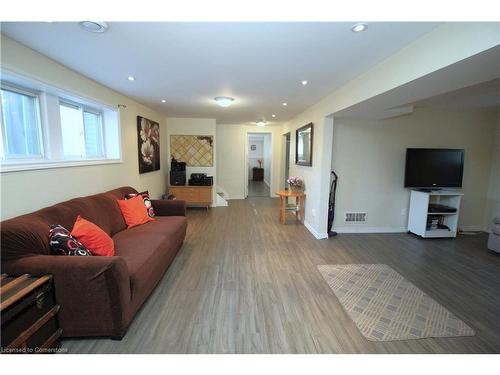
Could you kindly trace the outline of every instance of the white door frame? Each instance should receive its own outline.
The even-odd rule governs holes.
[[[246,199],[248,196],[248,160],[249,134],[270,134],[270,153],[271,157],[270,164],[270,198],[274,197],[273,190],[274,173],[273,162],[274,158],[273,147],[273,134],[271,131],[267,131],[263,130],[263,131],[256,130],[254,131],[246,131],[245,136],[245,146],[244,151],[245,149],[244,165],[245,171],[244,178],[244,198]]]

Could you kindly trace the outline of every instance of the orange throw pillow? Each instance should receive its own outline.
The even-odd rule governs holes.
[[[155,221],[149,215],[142,196],[138,195],[128,200],[117,200],[119,206],[128,228],[130,228],[146,223],[150,221]]]
[[[84,219],[79,215],[70,234],[79,240],[94,256],[112,256],[115,254],[114,243],[111,237],[94,223]]]

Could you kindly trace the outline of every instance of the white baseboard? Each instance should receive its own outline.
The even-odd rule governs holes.
[[[317,232],[305,219],[304,221],[304,225],[313,235],[316,239],[323,239],[328,238],[328,233],[323,233]]]
[[[367,233],[403,233],[408,231],[406,227],[375,227],[353,226],[346,226],[342,227],[336,227],[332,228],[338,233]]]
[[[245,197],[241,195],[242,196],[231,196],[230,198],[226,198],[226,200],[240,200],[245,199]]]
[[[489,230],[489,228],[484,228],[483,226],[479,226],[475,225],[476,226],[459,226],[458,229],[460,231],[472,231],[470,232],[483,231],[488,232]]]

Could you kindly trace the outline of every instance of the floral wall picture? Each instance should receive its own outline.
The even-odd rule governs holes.
[[[137,116],[138,146],[139,174],[159,170],[160,168],[160,132],[158,123],[140,116]]]

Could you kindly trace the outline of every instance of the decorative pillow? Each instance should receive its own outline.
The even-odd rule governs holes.
[[[143,199],[141,195],[138,195],[134,197],[127,200],[116,200],[119,206],[128,228],[131,228],[151,221],[155,220],[149,216],[144,203]]]
[[[76,238],[72,237],[69,231],[65,228],[59,224],[51,225],[49,233],[49,240],[51,252],[55,255],[78,256],[92,256],[92,253],[80,242]]]
[[[145,206],[150,217],[154,217],[155,215],[154,209],[153,209],[151,201],[148,190],[137,194],[135,193],[130,193],[125,196],[126,200],[130,199],[138,195],[142,196],[144,203]]]
[[[89,221],[84,219],[79,215],[70,234],[75,237],[87,248],[88,248],[93,255],[102,256],[112,256],[115,254],[114,243],[110,236],[95,224]]]

